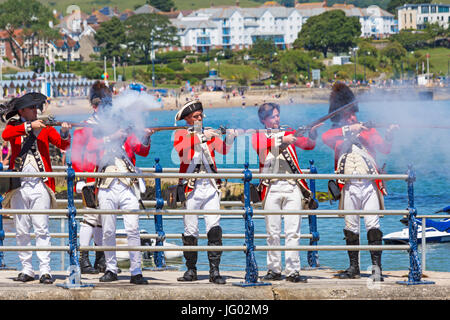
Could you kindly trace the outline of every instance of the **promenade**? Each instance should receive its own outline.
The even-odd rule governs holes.
[[[233,285],[233,283],[243,283],[245,271],[221,271],[228,283],[224,285],[217,285],[209,283],[207,271],[199,271],[199,280],[191,283],[179,282],[175,280],[182,275],[184,271],[152,271],[144,270],[143,274],[149,281],[148,285],[133,285],[129,283],[129,273],[126,269],[118,275],[119,281],[108,283],[102,283],[98,281],[99,275],[82,275],[82,283],[95,285],[94,287],[73,289],[66,289],[55,285],[67,282],[67,271],[56,271],[52,273],[55,280],[53,285],[40,285],[37,274],[35,281],[24,283],[16,282],[12,280],[20,271],[4,270],[0,271],[0,300],[176,300],[193,300],[197,301],[216,300],[262,300],[266,301],[273,300],[450,300],[450,272],[442,272],[426,271],[422,280],[436,282],[430,285],[402,285],[395,282],[407,280],[408,270],[392,271],[384,271],[385,281],[381,283],[373,283],[369,277],[370,273],[362,271],[361,279],[340,280],[336,278],[337,271],[323,268],[313,270],[302,270],[301,274],[307,276],[309,283],[293,283],[285,281],[275,281],[266,286],[242,287]],[[259,270],[259,276],[265,275],[266,270]]]

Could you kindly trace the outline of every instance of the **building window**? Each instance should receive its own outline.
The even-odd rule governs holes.
[[[431,13],[436,13],[436,6],[431,6]]]
[[[450,10],[449,10],[450,8],[446,6],[439,6],[438,8],[438,12],[443,13],[448,13]]]
[[[412,13],[410,13],[410,23],[412,23]]]
[[[429,13],[429,6],[421,6],[421,13]]]

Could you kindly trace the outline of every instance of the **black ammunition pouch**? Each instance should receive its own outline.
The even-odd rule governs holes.
[[[165,199],[167,202],[168,207],[173,209],[177,208],[177,202],[185,202],[186,200],[185,194],[185,190],[187,183],[187,182],[183,183],[179,183],[178,185],[169,186],[167,190],[167,199]]]
[[[83,205],[86,207],[95,209],[97,206],[95,192],[95,187],[93,186],[84,186],[82,189],[82,197]]]
[[[340,199],[341,194],[340,189],[336,181],[337,180],[329,180],[328,183],[328,189],[331,196],[334,201],[336,201]]]
[[[250,198],[251,202],[256,203],[262,202],[261,201],[261,184],[257,185],[250,183]]]
[[[5,193],[16,189],[20,187],[21,186],[21,182],[20,177],[1,177],[0,180],[0,194],[4,194]]]

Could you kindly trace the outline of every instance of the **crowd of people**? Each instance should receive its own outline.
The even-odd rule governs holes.
[[[7,123],[2,135],[3,140],[2,161],[9,169],[27,173],[52,171],[49,150],[49,143],[63,150],[72,147],[72,166],[76,172],[140,172],[136,165],[136,155],[145,157],[150,153],[152,130],[147,128],[139,132],[129,132],[110,119],[113,93],[104,82],[98,81],[91,87],[88,99],[92,107],[92,115],[84,122],[88,125],[70,132],[72,124],[63,122],[59,131],[37,119],[37,110],[42,110],[47,97],[39,93],[29,93],[11,100],[0,108],[1,118]],[[329,114],[345,106],[351,106],[331,117],[332,127],[322,135],[322,142],[335,151],[335,166],[337,174],[377,174],[376,152],[389,153],[396,125],[389,126],[384,139],[375,128],[367,128],[357,119],[358,105],[354,94],[346,84],[337,82],[333,85],[330,96]],[[74,191],[81,194],[84,207],[92,210],[90,214],[85,214],[80,225],[80,247],[88,246],[92,238],[96,246],[116,246],[116,214],[96,214],[95,210],[140,209],[140,196],[145,190],[145,181],[137,178],[78,178]],[[259,120],[266,128],[253,133],[250,144],[258,154],[260,173],[301,174],[296,147],[306,151],[314,149],[318,136],[317,129],[325,123],[319,123],[305,132],[283,130],[280,126],[281,107],[274,102],[265,102],[258,107]],[[203,104],[197,100],[190,100],[175,115],[175,121],[184,121],[187,127],[176,130],[173,146],[180,158],[179,173],[217,173],[215,153],[227,154],[240,132],[228,128],[224,136],[215,129],[204,128]],[[50,246],[49,216],[33,214],[31,210],[56,208],[54,178],[26,177],[13,183],[3,202],[3,208],[29,209],[31,214],[15,215],[16,241],[19,246],[31,246],[30,232],[34,230],[37,246]],[[255,191],[255,202],[261,200],[264,210],[291,210],[314,209],[318,206],[304,179],[262,179]],[[382,180],[362,180],[357,178],[349,180],[331,180],[336,184],[340,210],[376,210],[384,208]],[[218,179],[200,178],[180,179],[175,192],[175,200],[181,202],[189,211],[220,210],[222,180]],[[300,237],[301,215],[267,215],[265,219],[268,246],[279,246],[283,219],[287,246],[298,246]],[[118,267],[115,251],[97,252],[93,267],[89,259],[89,252],[81,251],[79,261],[81,273],[100,274],[99,282],[117,282]],[[299,252],[288,250],[285,254],[284,272],[286,281],[306,283],[308,278],[301,275]],[[199,237],[198,215],[193,214],[184,215],[182,239],[184,246],[197,246]],[[208,246],[220,247],[222,243],[222,229],[219,215],[204,215]],[[280,251],[269,251],[267,253],[267,274],[262,277],[267,281],[283,280],[283,266]],[[142,271],[142,254],[138,251],[130,251],[130,283],[138,285],[149,284]],[[140,246],[139,219],[138,214],[126,214],[123,219],[129,246]],[[219,272],[222,250],[206,251],[209,263],[209,282],[216,284],[225,284],[226,280]],[[359,216],[345,215],[345,226],[343,231],[347,245],[359,245]],[[26,282],[35,280],[31,251],[19,251],[22,268],[15,281]],[[378,216],[364,216],[369,245],[381,245],[382,235]],[[178,281],[197,281],[197,251],[184,251],[186,270]],[[50,271],[50,251],[38,251],[40,282],[46,284],[55,282]],[[348,251],[350,267],[338,276],[343,279],[360,278],[358,251]],[[381,250],[370,251],[375,274],[374,280],[383,281],[381,270]],[[102,128],[104,122],[115,123],[117,127]]]

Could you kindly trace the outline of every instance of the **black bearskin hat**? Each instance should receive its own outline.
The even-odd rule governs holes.
[[[5,104],[0,104],[0,116],[2,121],[5,122],[12,117],[18,114],[18,110],[34,106],[42,111],[44,103],[47,101],[47,96],[37,92],[30,92],[20,97],[14,98]]]
[[[92,105],[101,106],[110,106],[112,103],[112,93],[109,87],[107,87],[103,81],[98,80],[94,83],[90,89],[89,96],[89,101],[90,101]]]
[[[340,82],[336,82],[332,87],[332,91],[329,98],[329,113],[334,111],[343,106],[355,101],[355,97],[353,93],[349,87],[344,83]],[[341,120],[341,116],[338,114],[331,118],[331,121],[336,123]],[[356,103],[350,110],[354,112],[358,112],[359,110],[358,106]]]

